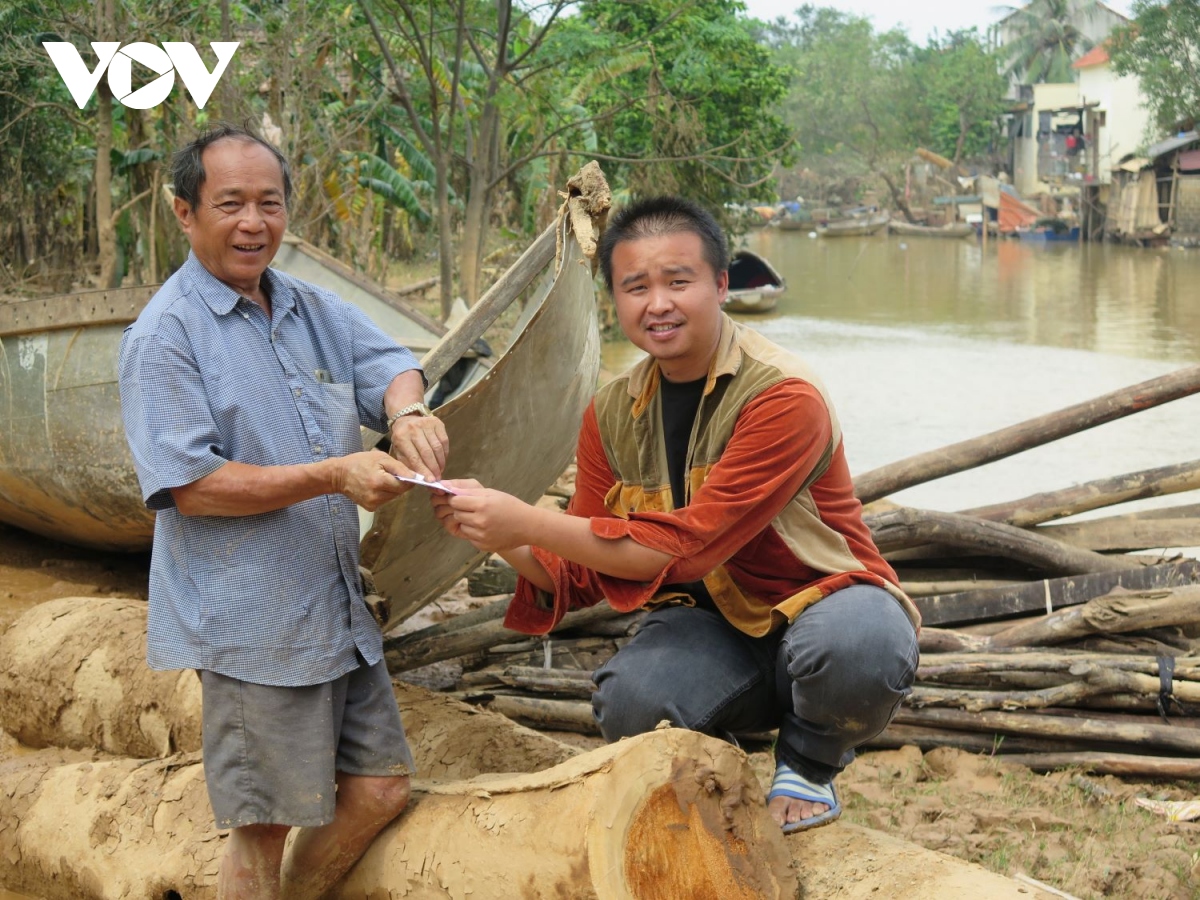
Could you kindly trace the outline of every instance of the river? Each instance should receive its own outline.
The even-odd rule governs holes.
[[[1200,253],[1091,244],[1038,244],[991,240],[985,250],[978,241],[888,237],[810,238],[805,232],[751,231],[743,245],[772,261],[789,285],[774,313],[737,317],[812,364],[826,384],[843,426],[848,461],[855,473],[1021,421],[1200,361]],[[910,505],[949,510],[1004,501],[1085,481],[1197,458],[1200,396],[1184,399],[976,469],[902,491],[895,498]],[[605,345],[605,367],[618,372],[641,355],[626,342]],[[1176,496],[1122,508],[1180,503]]]

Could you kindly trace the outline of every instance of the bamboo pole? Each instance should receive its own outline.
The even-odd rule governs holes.
[[[864,473],[855,479],[855,493],[864,504],[911,486],[976,467],[1140,411],[1200,392],[1200,366],[1192,366],[1105,395],[968,440],[913,456]]]

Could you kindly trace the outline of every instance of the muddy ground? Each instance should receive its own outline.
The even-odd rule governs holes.
[[[914,851],[907,841],[978,864],[1002,875],[1024,874],[1079,898],[1200,898],[1200,822],[1172,822],[1135,804],[1135,798],[1188,800],[1200,797],[1200,783],[1141,783],[1068,771],[1043,776],[1004,763],[1002,757],[987,758],[950,750],[921,751],[912,748],[863,754],[841,777],[839,784],[846,811],[841,822],[808,836],[796,855],[837,853],[842,859],[820,886],[819,897],[930,896],[914,888],[937,858]],[[0,525],[0,631],[27,608],[63,596],[145,596],[148,558],[92,552],[59,544]],[[761,777],[769,778],[772,763],[768,752],[753,756]],[[21,751],[9,737],[0,734],[0,757]],[[960,891],[946,889],[946,898],[979,896],[964,885]],[[572,741],[591,747],[596,739],[572,736]]]

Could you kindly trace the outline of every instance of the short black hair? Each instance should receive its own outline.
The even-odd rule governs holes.
[[[247,128],[225,123],[220,123],[196,138],[173,155],[171,166],[171,174],[175,196],[182,199],[195,209],[199,201],[200,190],[206,179],[202,158],[203,151],[216,142],[228,139],[259,144],[269,150],[279,163],[283,177],[285,207],[290,207],[292,192],[292,180],[288,163],[280,150]]]
[[[684,232],[694,233],[701,238],[703,257],[717,276],[728,269],[730,260],[726,235],[712,214],[694,202],[676,196],[662,195],[637,201],[619,210],[609,221],[599,245],[600,264],[606,287],[611,291],[613,286],[612,257],[616,245],[621,242]]]

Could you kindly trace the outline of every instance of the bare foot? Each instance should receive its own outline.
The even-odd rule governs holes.
[[[768,812],[780,827],[822,814],[830,809],[830,805],[785,797],[777,797],[768,803]]]

